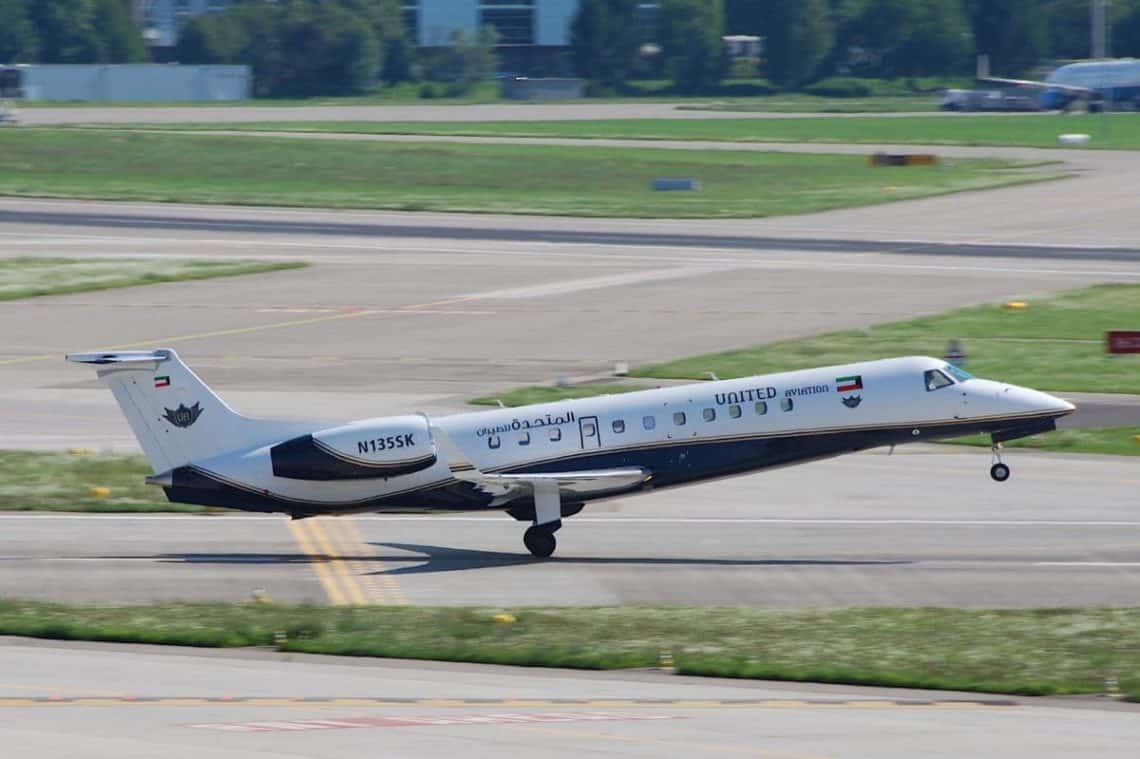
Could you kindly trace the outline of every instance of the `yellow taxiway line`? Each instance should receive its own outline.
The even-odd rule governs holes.
[[[330,602],[334,605],[405,605],[407,601],[395,578],[383,573],[386,567],[379,561],[377,552],[365,539],[351,517],[315,517],[302,520],[291,520],[287,524],[300,550],[311,558],[315,573]]]

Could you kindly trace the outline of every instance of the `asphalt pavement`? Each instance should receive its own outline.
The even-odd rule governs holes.
[[[350,659],[255,652],[173,650],[142,646],[50,643],[0,639],[0,739],[7,755],[60,759],[153,759],[154,755],[237,759],[301,757],[500,757],[506,755],[647,757],[740,755],[777,759],[958,759],[963,756],[1057,758],[1132,755],[1137,734],[1137,707],[1100,699],[1025,699],[993,695],[703,679],[652,672],[582,672],[419,662]]]

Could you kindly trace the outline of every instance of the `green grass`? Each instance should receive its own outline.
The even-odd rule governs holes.
[[[842,114],[931,112],[936,110],[940,97],[934,94],[897,96],[887,95],[875,95],[848,98],[826,97],[797,93],[787,93],[754,98],[740,98],[708,101],[700,103],[686,103],[678,106],[680,110],[729,112],[800,113],[825,113]]]
[[[1140,394],[1140,356],[1110,356],[1105,353],[1103,334],[1106,330],[1140,326],[1140,285],[1111,285],[1096,286],[1049,296],[1031,297],[1025,310],[1006,310],[999,304],[973,306],[921,318],[742,349],[636,368],[630,375],[649,378],[704,379],[710,370],[723,379],[905,355],[943,355],[950,339],[960,339],[968,356],[967,367],[972,373],[1045,390]]]
[[[584,384],[563,387],[543,386],[530,386],[513,389],[498,395],[474,398],[468,402],[476,405],[497,406],[501,400],[504,406],[512,407],[589,397],[606,394],[622,393],[645,389],[644,387],[616,384]]]
[[[817,211],[1039,180],[1056,175],[1023,171],[1024,163],[995,160],[961,161],[938,167],[919,167],[900,172],[872,171],[859,156],[838,156],[541,146],[379,143],[101,131],[18,129],[0,131],[0,194],[160,201],[634,217],[753,217]],[[652,192],[649,182],[659,176],[692,176],[704,183],[700,192]]]
[[[262,122],[258,123],[162,125],[164,129],[233,129],[267,131],[320,131],[353,133],[538,137],[776,142],[856,143],[864,144],[975,145],[1059,147],[1058,134],[1076,132],[1090,134],[1092,148],[1140,149],[1140,117],[1130,113],[1102,115],[1074,114],[901,116],[897,117],[742,119],[631,119],[542,122]]]
[[[268,272],[305,267],[304,262],[267,262],[232,260],[184,260],[15,257],[0,260],[0,301],[61,294],[111,289],[167,282],[175,282]]]
[[[1140,456],[1140,427],[1113,427],[1097,429],[1063,429],[1043,435],[1011,441],[1003,444],[1004,447],[1022,448],[1045,451]],[[948,443],[968,445],[989,448],[992,444],[988,435],[977,435],[948,441]]]
[[[143,480],[153,472],[143,457],[102,454],[0,450],[0,510],[15,511],[33,510],[47,511],[124,512],[206,512],[208,508],[168,502],[160,488],[146,485]],[[108,496],[100,497],[92,493],[92,488],[109,488]]]
[[[51,638],[135,642],[198,646],[277,646],[286,651],[599,669],[655,666],[666,651],[683,674],[816,681],[1038,695],[1104,692],[1106,678],[1116,678],[1124,691],[1140,695],[1140,609],[1051,610],[855,609],[828,611],[776,611],[738,607],[710,608],[638,606],[614,608],[530,608],[511,610],[517,621],[510,625],[492,621],[499,609],[388,607],[333,608],[260,604],[232,605],[221,604],[103,607],[0,601],[0,634]]]

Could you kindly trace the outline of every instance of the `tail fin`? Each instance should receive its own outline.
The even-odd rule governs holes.
[[[109,386],[155,472],[162,472],[228,451],[277,441],[297,428],[296,423],[252,419],[238,414],[208,388],[196,374],[182,362],[172,349],[159,349],[152,351],[128,351],[68,354],[68,361],[95,365],[99,377]]]

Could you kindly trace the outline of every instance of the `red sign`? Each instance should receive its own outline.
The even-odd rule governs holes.
[[[1122,331],[1118,330],[1106,332],[1107,351],[1113,354],[1136,353],[1140,353],[1140,331]]]

